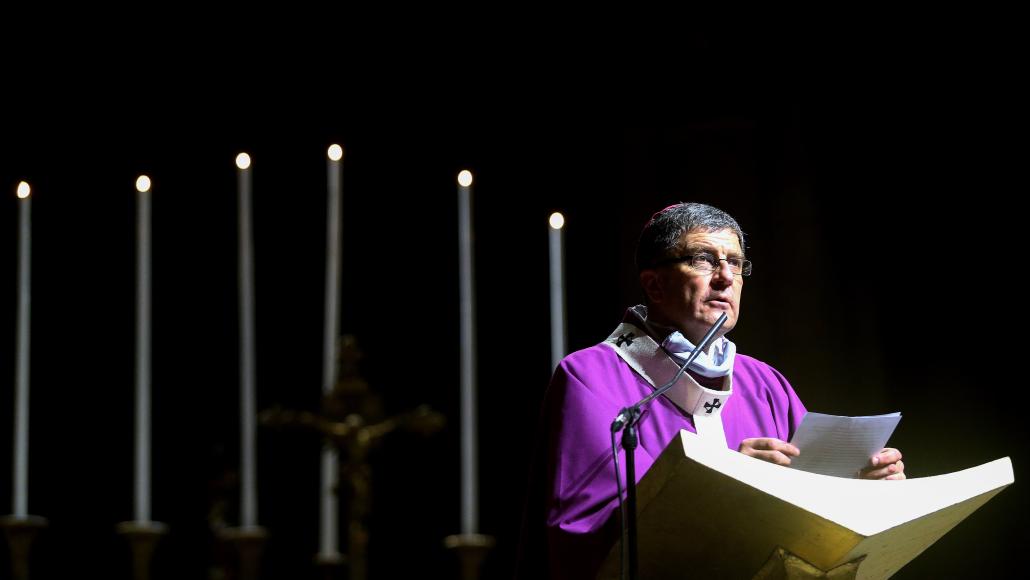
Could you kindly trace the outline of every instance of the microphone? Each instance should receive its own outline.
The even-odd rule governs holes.
[[[727,315],[724,311],[702,339],[700,344],[690,354],[670,381],[657,388],[650,394],[631,407],[622,408],[611,424],[611,432],[615,433],[623,429],[630,423],[635,423],[639,417],[641,409],[652,400],[663,394],[676,384],[688,367],[700,354],[706,350],[717,332],[727,320]]]
[[[624,574],[628,571],[629,580],[637,580],[638,562],[636,514],[637,508],[635,470],[635,450],[638,445],[637,427],[642,407],[667,391],[678,381],[687,368],[707,347],[727,319],[727,314],[723,312],[669,382],[659,387],[631,407],[623,408],[612,422],[611,429],[613,459],[615,463],[616,481],[623,529],[621,537],[623,561],[620,565],[620,572]],[[618,471],[618,456],[615,444],[615,433],[622,430],[622,442],[626,460],[626,502],[624,507]]]

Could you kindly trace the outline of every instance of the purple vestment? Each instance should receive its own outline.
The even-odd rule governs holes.
[[[593,578],[618,536],[618,518],[610,518],[618,505],[612,458],[610,424],[619,411],[648,395],[654,389],[608,346],[603,343],[568,355],[556,370],[545,397],[525,519],[517,573],[518,578]],[[774,437],[788,442],[807,411],[785,378],[772,367],[746,355],[736,354],[733,370],[733,393],[721,411],[727,446],[735,451],[743,439],[757,437]],[[640,442],[635,454],[637,482],[682,428],[695,433],[692,417],[661,396],[644,409],[638,428]],[[625,456],[618,436],[620,468],[624,470]]]

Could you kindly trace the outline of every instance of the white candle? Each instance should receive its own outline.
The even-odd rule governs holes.
[[[17,319],[15,429],[13,499],[14,517],[27,518],[28,486],[29,376],[30,316],[30,298],[31,280],[30,276],[31,236],[31,208],[30,185],[22,180],[17,187],[19,202],[18,312]]]
[[[461,434],[461,456],[462,534],[475,534],[478,522],[478,502],[476,435],[475,375],[476,371],[474,309],[471,186],[473,177],[469,170],[463,170],[458,174],[459,244],[460,268],[460,312]]]
[[[323,382],[323,393],[327,394],[332,391],[337,379],[336,348],[340,300],[339,287],[341,256],[341,164],[343,148],[335,144],[328,148],[327,175],[328,184],[327,203],[326,266],[325,295]],[[338,460],[335,448],[328,444],[323,448],[321,471],[321,520],[319,540],[319,556],[333,558],[338,556],[338,504],[335,490],[338,473]]]
[[[251,192],[250,155],[241,152],[236,159],[238,170],[238,224],[239,246],[238,272],[240,335],[239,370],[240,374],[241,482],[241,527],[252,527],[257,525],[257,515],[255,454],[256,420],[255,385],[253,266],[251,220]]]
[[[563,234],[564,216],[558,212],[553,212],[549,218],[550,290],[551,322],[551,340],[552,370],[557,367],[567,350],[566,343],[565,295],[563,270],[564,269]]]
[[[135,521],[148,522],[151,518],[150,478],[151,473],[150,452],[150,419],[151,411],[150,394],[151,282],[150,270],[151,262],[151,181],[145,174],[136,179],[137,199],[137,264],[136,351],[135,484]]]

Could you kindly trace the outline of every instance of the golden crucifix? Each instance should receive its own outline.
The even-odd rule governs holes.
[[[367,383],[358,373],[357,364],[363,355],[353,335],[343,335],[338,342],[337,379],[333,388],[323,399],[321,412],[294,411],[275,408],[264,411],[259,415],[260,423],[266,426],[299,428],[317,433],[337,450],[339,459],[336,492],[339,498],[349,495],[347,514],[347,551],[345,562],[350,580],[363,580],[367,578],[366,555],[368,532],[365,522],[371,508],[371,470],[367,459],[371,449],[388,434],[396,430],[405,430],[427,435],[442,429],[445,418],[425,405],[392,417],[383,418],[381,399],[370,390]],[[331,566],[326,566],[327,578],[336,575]]]

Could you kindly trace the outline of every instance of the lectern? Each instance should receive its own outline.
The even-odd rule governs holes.
[[[638,484],[638,546],[639,578],[757,578],[762,580],[815,578],[878,579],[892,575],[1013,481],[1011,460],[1004,458],[951,474],[897,481],[874,481],[826,476],[775,465],[705,442],[692,433],[681,431]],[[619,579],[619,546],[616,542],[602,567],[598,578]]]

